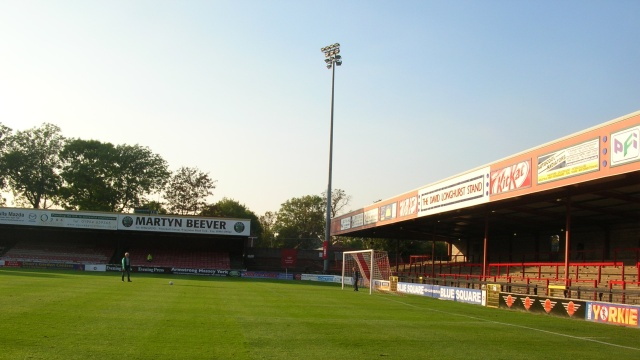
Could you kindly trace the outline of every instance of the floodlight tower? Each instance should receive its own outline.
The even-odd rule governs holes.
[[[333,141],[333,125],[334,103],[334,94],[335,66],[342,66],[342,59],[340,53],[340,43],[335,43],[321,49],[325,56],[325,61],[327,68],[332,70],[331,97],[330,128],[329,155],[328,185],[327,192],[326,226],[325,231],[325,240],[323,246],[323,253],[324,265],[323,269],[325,273],[329,271],[329,260],[328,255],[330,247],[331,212],[332,180],[332,163]]]

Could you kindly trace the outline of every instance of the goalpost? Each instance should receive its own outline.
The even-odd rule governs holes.
[[[389,279],[390,273],[390,268],[388,256],[386,251],[372,250],[362,250],[358,251],[349,251],[343,252],[342,275],[342,290],[346,286],[353,286],[354,274],[358,270],[360,280],[358,285],[369,289],[370,294],[375,290],[389,290],[390,286]]]

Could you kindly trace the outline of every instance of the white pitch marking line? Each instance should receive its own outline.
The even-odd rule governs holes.
[[[640,351],[640,348],[625,346],[602,341],[587,337],[579,337],[536,328],[513,324],[506,323],[490,320],[485,319],[472,316],[454,313],[438,310],[427,308],[423,308],[415,305],[402,302],[394,299],[390,299],[383,297],[386,300],[396,302],[407,306],[414,307],[419,309],[442,313],[449,315],[459,316],[481,321],[507,326],[515,327],[530,330],[541,332],[554,335],[566,337],[579,340],[588,341],[605,345],[633,350]]]

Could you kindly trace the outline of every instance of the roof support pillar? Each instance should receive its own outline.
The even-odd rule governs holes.
[[[564,278],[565,286],[569,287],[569,270],[570,248],[570,239],[571,217],[571,199],[572,198],[568,197],[566,203],[566,213],[565,236],[565,245],[564,274]]]
[[[489,218],[487,214],[485,217],[484,235],[483,248],[483,260],[482,277],[483,281],[486,281],[487,274],[486,274],[488,263],[487,265],[488,257],[487,253],[488,251],[488,236],[489,222]]]

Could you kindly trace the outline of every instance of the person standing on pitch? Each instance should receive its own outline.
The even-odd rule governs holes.
[[[122,281],[124,282],[125,271],[126,273],[128,282],[131,282],[130,277],[131,268],[131,264],[128,251],[127,251],[122,259]]]
[[[352,270],[353,270],[353,281],[354,291],[359,291],[358,288],[358,284],[360,276],[360,275],[356,267],[354,266]]]

